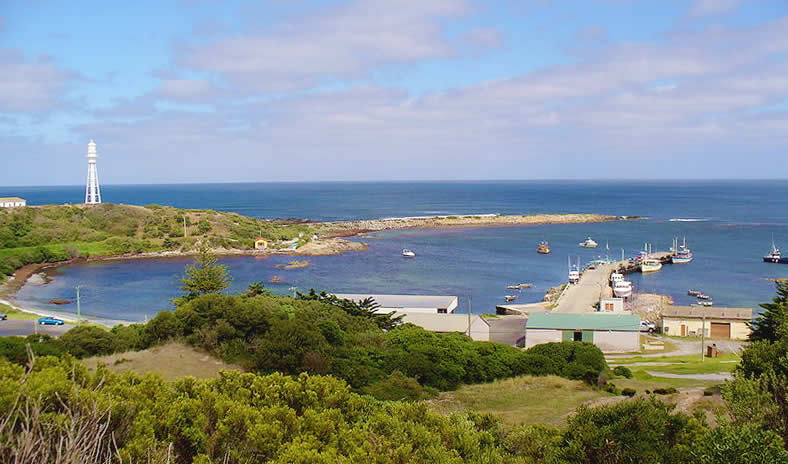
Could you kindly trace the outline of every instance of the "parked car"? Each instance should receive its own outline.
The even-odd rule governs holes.
[[[640,331],[643,332],[653,333],[656,329],[656,325],[654,323],[643,320],[642,320],[640,324]]]
[[[0,313],[0,320],[7,320],[7,314]]]
[[[56,318],[50,317],[42,317],[37,320],[38,324],[43,325],[64,325],[64,321]]]

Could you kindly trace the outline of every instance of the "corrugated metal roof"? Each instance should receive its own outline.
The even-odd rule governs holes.
[[[335,297],[356,301],[360,301],[369,297],[374,298],[375,302],[383,308],[395,309],[400,308],[434,308],[437,310],[439,308],[452,310],[456,308],[458,304],[458,296],[407,295],[379,294],[353,294],[335,293]]]
[[[403,313],[397,312],[398,315],[404,315],[402,321],[406,323],[412,323],[429,331],[438,332],[454,332],[467,333],[469,329],[469,324],[480,316],[472,316],[470,322],[467,315],[427,313]]]
[[[636,315],[624,315],[605,313],[573,314],[561,313],[537,313],[531,315],[527,323],[527,329],[559,329],[582,330],[606,330],[629,331],[640,331],[640,318]]]
[[[0,197],[0,202],[12,201],[15,202],[25,201],[24,199],[17,197]]]
[[[699,319],[704,317],[708,319],[730,319],[751,320],[753,309],[749,308],[706,307],[701,306],[668,306],[663,310],[662,317],[697,318]]]

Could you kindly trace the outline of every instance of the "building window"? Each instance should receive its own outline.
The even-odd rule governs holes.
[[[610,311],[611,311],[615,308],[614,307],[613,303],[605,303],[605,310]]]
[[[445,314],[447,313],[447,309],[445,308],[438,308],[438,313],[441,314]]]
[[[573,335],[573,341],[582,341],[582,331],[575,331]]]

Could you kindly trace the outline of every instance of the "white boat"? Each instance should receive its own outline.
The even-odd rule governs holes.
[[[598,243],[594,241],[591,237],[589,237],[584,241],[579,243],[579,246],[587,248],[596,248],[598,245]]]
[[[568,274],[569,282],[572,283],[577,283],[580,279],[580,272],[577,270],[575,270],[574,269],[569,271],[569,276]]]
[[[510,302],[515,300],[518,297],[515,295],[507,295],[504,297],[506,302]]]
[[[694,256],[690,249],[686,245],[686,238],[684,238],[683,242],[680,246],[678,243],[678,239],[674,239],[674,245],[671,251],[672,251],[671,262],[675,264],[690,263],[694,258]]]
[[[644,273],[655,272],[661,270],[662,266],[663,266],[660,260],[653,258],[649,257],[642,260],[641,266],[641,272]]]
[[[711,301],[707,301],[699,300],[698,303],[698,305],[706,307],[710,307],[713,306],[713,302]]]
[[[615,283],[613,289],[615,296],[621,298],[626,298],[631,297],[633,292],[632,283],[626,280],[622,280]]]
[[[613,272],[610,277],[611,284],[613,284],[613,285],[617,282],[622,281],[625,279],[624,275],[618,272]]]
[[[403,249],[402,252],[402,256],[405,257],[409,258],[413,258],[417,255],[414,252],[408,249]]]

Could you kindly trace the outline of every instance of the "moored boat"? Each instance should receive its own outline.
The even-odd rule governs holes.
[[[589,237],[584,241],[579,243],[579,246],[587,248],[596,248],[598,245],[598,243],[594,241],[591,237]]]
[[[647,257],[642,260],[641,267],[641,272],[644,273],[654,272],[658,271],[662,268],[662,264],[660,260],[651,257]]]
[[[763,257],[763,262],[788,264],[788,257],[782,257],[781,252],[776,246],[773,239],[772,242],[772,250],[770,253]]]
[[[551,253],[551,250],[547,241],[542,241],[539,245],[537,249],[537,253],[543,254],[547,254]]]
[[[712,297],[703,293],[697,293],[699,294],[695,295],[698,299],[705,300],[710,300],[711,298]]]
[[[687,263],[691,262],[694,258],[694,256],[690,249],[686,245],[686,238],[684,238],[682,245],[678,245],[678,239],[674,239],[674,246],[672,250],[671,262],[675,264]]]
[[[698,303],[698,305],[706,307],[710,307],[713,306],[713,302],[712,301],[704,300],[699,300]]]
[[[697,296],[702,293],[702,292],[694,290],[688,290],[687,294],[690,296]]]
[[[621,280],[614,284],[613,291],[615,296],[621,298],[627,298],[631,296],[633,291],[631,282],[625,280]]]
[[[515,300],[518,297],[515,295],[507,295],[504,297],[506,302],[510,302]]]

